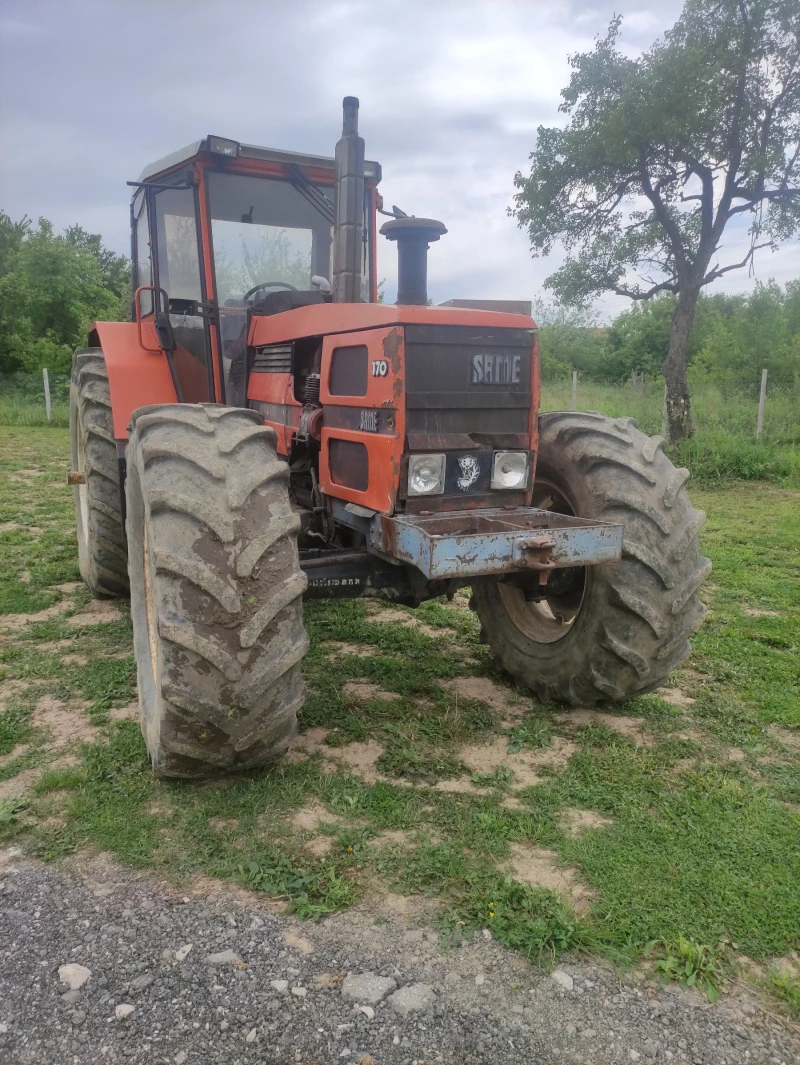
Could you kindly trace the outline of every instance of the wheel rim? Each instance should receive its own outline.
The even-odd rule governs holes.
[[[525,636],[537,643],[554,643],[564,638],[573,628],[584,600],[586,588],[586,567],[575,567],[568,570],[553,570],[549,577],[548,586],[559,592],[543,599],[534,601],[527,598],[524,590],[514,584],[499,582],[498,588],[501,599],[510,619]],[[565,494],[551,482],[536,480],[531,506],[573,516],[574,508]]]

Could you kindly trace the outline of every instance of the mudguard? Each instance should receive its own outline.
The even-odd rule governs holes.
[[[150,347],[143,347],[140,341],[139,328],[135,322],[95,322],[90,332],[89,345],[101,347],[106,362],[112,407],[115,440],[124,441],[128,439],[128,429],[133,411],[144,406],[167,403],[177,403],[177,396],[165,353],[158,348],[158,341],[151,321],[145,320],[141,323],[142,340]]]

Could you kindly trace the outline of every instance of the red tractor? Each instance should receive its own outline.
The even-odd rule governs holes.
[[[368,595],[412,606],[469,585],[486,640],[504,669],[543,698],[583,705],[628,698],[658,687],[689,653],[689,638],[704,617],[698,591],[711,566],[698,549],[703,514],[693,509],[685,489],[689,471],[673,468],[658,437],[647,438],[631,419],[592,413],[539,413],[537,326],[520,305],[462,301],[428,307],[425,270],[428,245],[447,231],[440,222],[394,213],[379,231],[399,245],[398,305],[377,303],[376,262],[380,166],[366,160],[357,128],[358,100],[345,99],[343,132],[333,159],[258,148],[211,135],[147,168],[134,186],[131,215],[134,288],[132,322],[97,322],[73,363],[71,406],[72,457],[81,573],[94,596],[130,596],[142,726],[155,773],[166,777],[193,777],[265,764],[286,751],[305,695],[300,667],[309,642],[303,625],[303,599]]]

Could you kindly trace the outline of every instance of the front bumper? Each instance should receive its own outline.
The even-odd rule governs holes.
[[[423,516],[394,516],[375,515],[370,523],[369,538],[371,549],[384,556],[414,565],[430,580],[448,579],[589,565],[620,560],[624,526],[578,518],[528,507],[510,509],[498,509],[452,512]]]

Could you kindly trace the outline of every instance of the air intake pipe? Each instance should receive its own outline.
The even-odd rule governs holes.
[[[429,244],[440,239],[448,231],[443,223],[436,220],[408,216],[391,219],[381,227],[380,233],[389,239],[397,242],[398,250],[398,282],[397,305],[427,305],[427,255]]]
[[[335,148],[336,176],[332,298],[334,302],[362,302],[361,287],[364,227],[365,153],[364,139],[358,136],[358,118],[359,100],[354,97],[345,97],[343,101],[343,125],[342,136]]]

